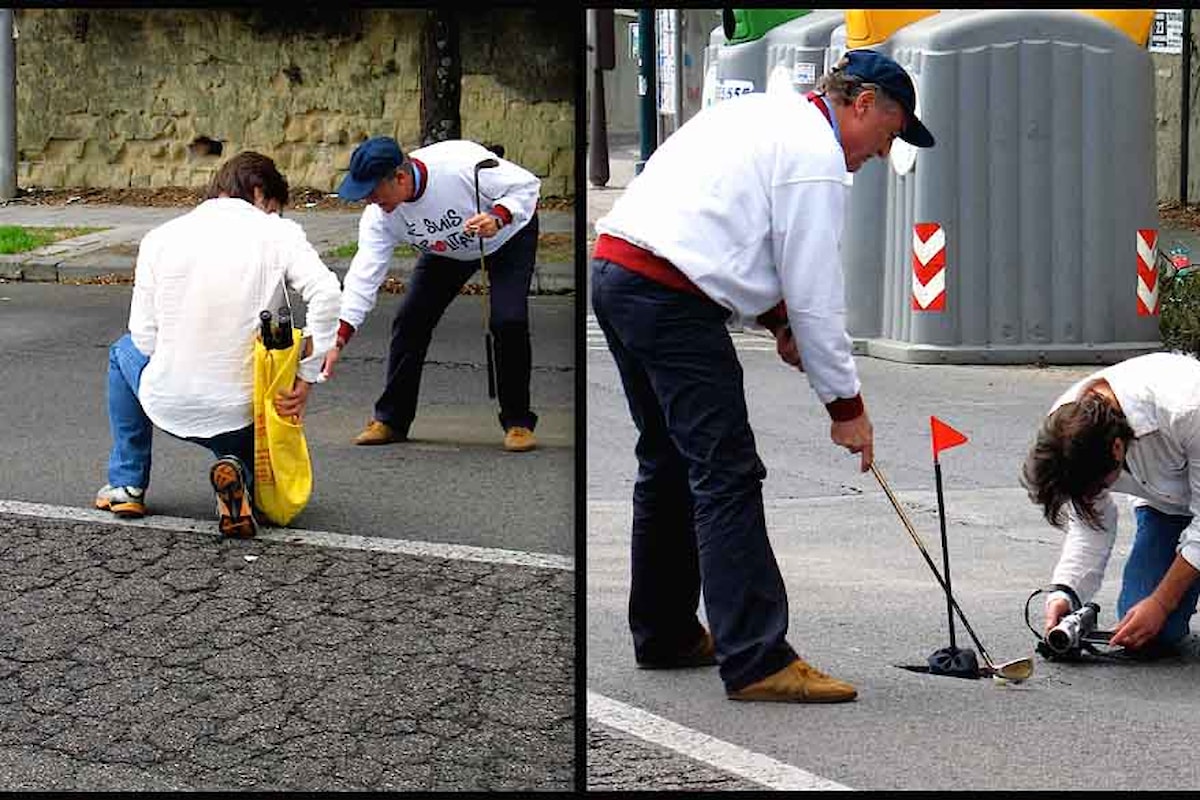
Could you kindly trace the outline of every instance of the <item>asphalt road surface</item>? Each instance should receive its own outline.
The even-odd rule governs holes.
[[[352,446],[381,384],[389,321],[399,297],[386,295],[345,354],[334,380],[313,390],[305,426],[317,476],[312,502],[288,529],[266,528],[253,541],[223,540],[216,534],[206,450],[158,434],[146,519],[121,523],[90,505],[104,478],[109,439],[104,397],[108,344],[125,331],[130,287],[0,284],[0,661],[0,785],[11,790],[410,790],[567,790],[575,786],[575,601],[573,563],[573,298],[532,298],[535,368],[532,388],[541,446],[535,453],[507,454],[486,389],[479,298],[462,297],[452,304],[433,339],[412,443],[376,448]]]
[[[768,473],[764,488],[768,529],[789,592],[791,643],[816,667],[855,684],[860,695],[854,703],[827,706],[733,703],[725,698],[715,668],[669,672],[635,670],[626,619],[634,432],[615,368],[594,324],[589,324],[587,350],[587,576],[588,786],[595,789],[791,787],[873,790],[1009,789],[1014,790],[1166,789],[1200,786],[1192,744],[1200,668],[1200,648],[1190,639],[1182,657],[1150,664],[1062,664],[1035,657],[1035,675],[1022,685],[929,676],[902,670],[948,644],[945,597],[872,475],[858,473],[858,459],[828,442],[828,418],[802,376],[781,364],[769,342],[738,334],[752,426]],[[934,414],[970,437],[967,444],[941,453],[954,593],[991,657],[998,662],[1033,655],[1035,640],[1023,622],[1023,606],[1030,593],[1047,582],[1062,541],[1020,490],[1016,475],[1039,420],[1059,393],[1092,369],[910,365],[860,357],[863,392],[875,428],[877,461],[939,567],[942,562],[928,418]],[[1120,572],[1131,540],[1129,512],[1122,507],[1121,530],[1099,601],[1102,627],[1112,628]],[[957,624],[958,646],[975,647]]]
[[[434,334],[422,379],[420,405],[409,443],[379,447],[355,447],[351,441],[371,416],[374,400],[382,388],[390,321],[401,296],[381,293],[378,304],[342,356],[333,380],[313,388],[306,414],[306,433],[314,466],[314,491],[308,507],[292,522],[292,527],[389,538],[414,539],[565,555],[573,552],[574,432],[574,299],[570,296],[531,297],[534,367],[531,390],[541,448],[525,455],[504,452],[495,403],[487,398],[480,298],[462,295],[453,302]],[[0,283],[0,412],[0,498],[89,508],[96,489],[104,483],[110,441],[105,402],[107,347],[127,330],[130,287]],[[158,432],[155,436],[153,469],[146,502],[153,513],[211,519],[215,507],[206,473],[212,457],[206,450]]]

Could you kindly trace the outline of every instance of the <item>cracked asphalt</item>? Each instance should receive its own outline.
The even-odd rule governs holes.
[[[222,540],[198,533],[0,514],[0,785],[9,790],[570,790],[574,782],[573,574],[569,571],[257,540]]]
[[[587,726],[587,787],[589,791],[637,791],[652,787],[657,791],[763,791],[762,785],[713,768],[672,751],[620,732],[601,724],[589,722]]]

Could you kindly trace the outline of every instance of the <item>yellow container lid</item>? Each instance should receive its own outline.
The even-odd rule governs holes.
[[[937,9],[870,9],[866,10],[846,10],[845,15],[847,49],[869,47],[885,40],[899,29],[919,20],[937,13]],[[1079,9],[1080,13],[1091,15],[1112,25],[1122,31],[1141,47],[1147,44],[1155,13],[1154,9]]]
[[[1155,13],[1154,9],[1081,9],[1079,12],[1096,17],[1113,25],[1127,34],[1138,45],[1143,46],[1147,44]]]
[[[871,9],[867,10],[849,10],[845,11],[846,43],[847,50],[871,46],[885,40],[894,32],[914,22],[937,13],[938,9]]]

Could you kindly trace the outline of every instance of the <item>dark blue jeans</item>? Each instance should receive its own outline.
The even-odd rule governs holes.
[[[785,587],[767,537],[761,488],[766,471],[756,451],[745,402],[741,368],[726,326],[729,312],[703,297],[669,289],[605,260],[592,259],[592,304],[620,373],[632,418],[639,432],[636,453],[639,467],[633,495],[632,566],[629,618],[637,660],[654,660],[694,644],[702,630],[696,614],[701,586],[723,680],[728,690],[737,690],[783,668],[797,656],[786,640],[788,613]]]
[[[399,434],[406,435],[416,414],[421,373],[433,331],[452,300],[479,266],[479,259],[463,261],[424,253],[418,260],[404,298],[393,320],[385,389],[375,403],[374,419],[385,423]],[[533,430],[538,418],[530,408],[531,350],[528,316],[528,296],[533,276],[538,238],[538,220],[536,213],[529,223],[498,250],[486,258],[489,287],[489,327],[493,337],[500,427],[520,426]]]
[[[1135,511],[1137,526],[1133,544],[1125,566],[1117,604],[1117,619],[1121,619],[1130,608],[1151,594],[1165,575],[1175,558],[1180,537],[1183,531],[1191,522],[1192,516],[1166,514],[1148,506],[1138,506]],[[1189,633],[1189,619],[1195,613],[1200,591],[1200,581],[1196,581],[1186,592],[1175,610],[1170,614],[1155,641],[1168,645],[1177,643]]]

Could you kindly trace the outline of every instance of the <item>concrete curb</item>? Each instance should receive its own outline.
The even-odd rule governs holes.
[[[135,266],[135,257],[98,250],[81,254],[48,255],[35,252],[0,256],[0,280],[10,281],[72,284],[91,283],[110,276],[122,282],[132,280]],[[536,265],[531,291],[532,295],[568,294],[575,290],[575,268],[573,263],[554,262]],[[408,281],[411,277],[415,259],[396,260],[388,271],[387,276],[402,282]],[[350,263],[348,259],[327,262],[328,266],[343,280]]]
[[[130,281],[134,273],[138,243],[148,230],[189,209],[145,209],[134,207],[77,205],[69,207],[35,207],[15,208],[6,217],[6,223],[31,226],[65,226],[100,227],[106,229],[53,243],[32,251],[11,255],[0,255],[0,280],[68,284]],[[296,212],[293,217],[305,227],[314,246],[321,252],[355,240],[359,215],[339,212]],[[576,288],[574,263],[547,262],[536,264],[531,295],[572,293]],[[555,211],[541,210],[541,233],[572,233],[574,229],[574,210]],[[388,276],[403,282],[410,280],[415,258],[393,260]],[[326,263],[343,279],[350,259],[327,259]]]

